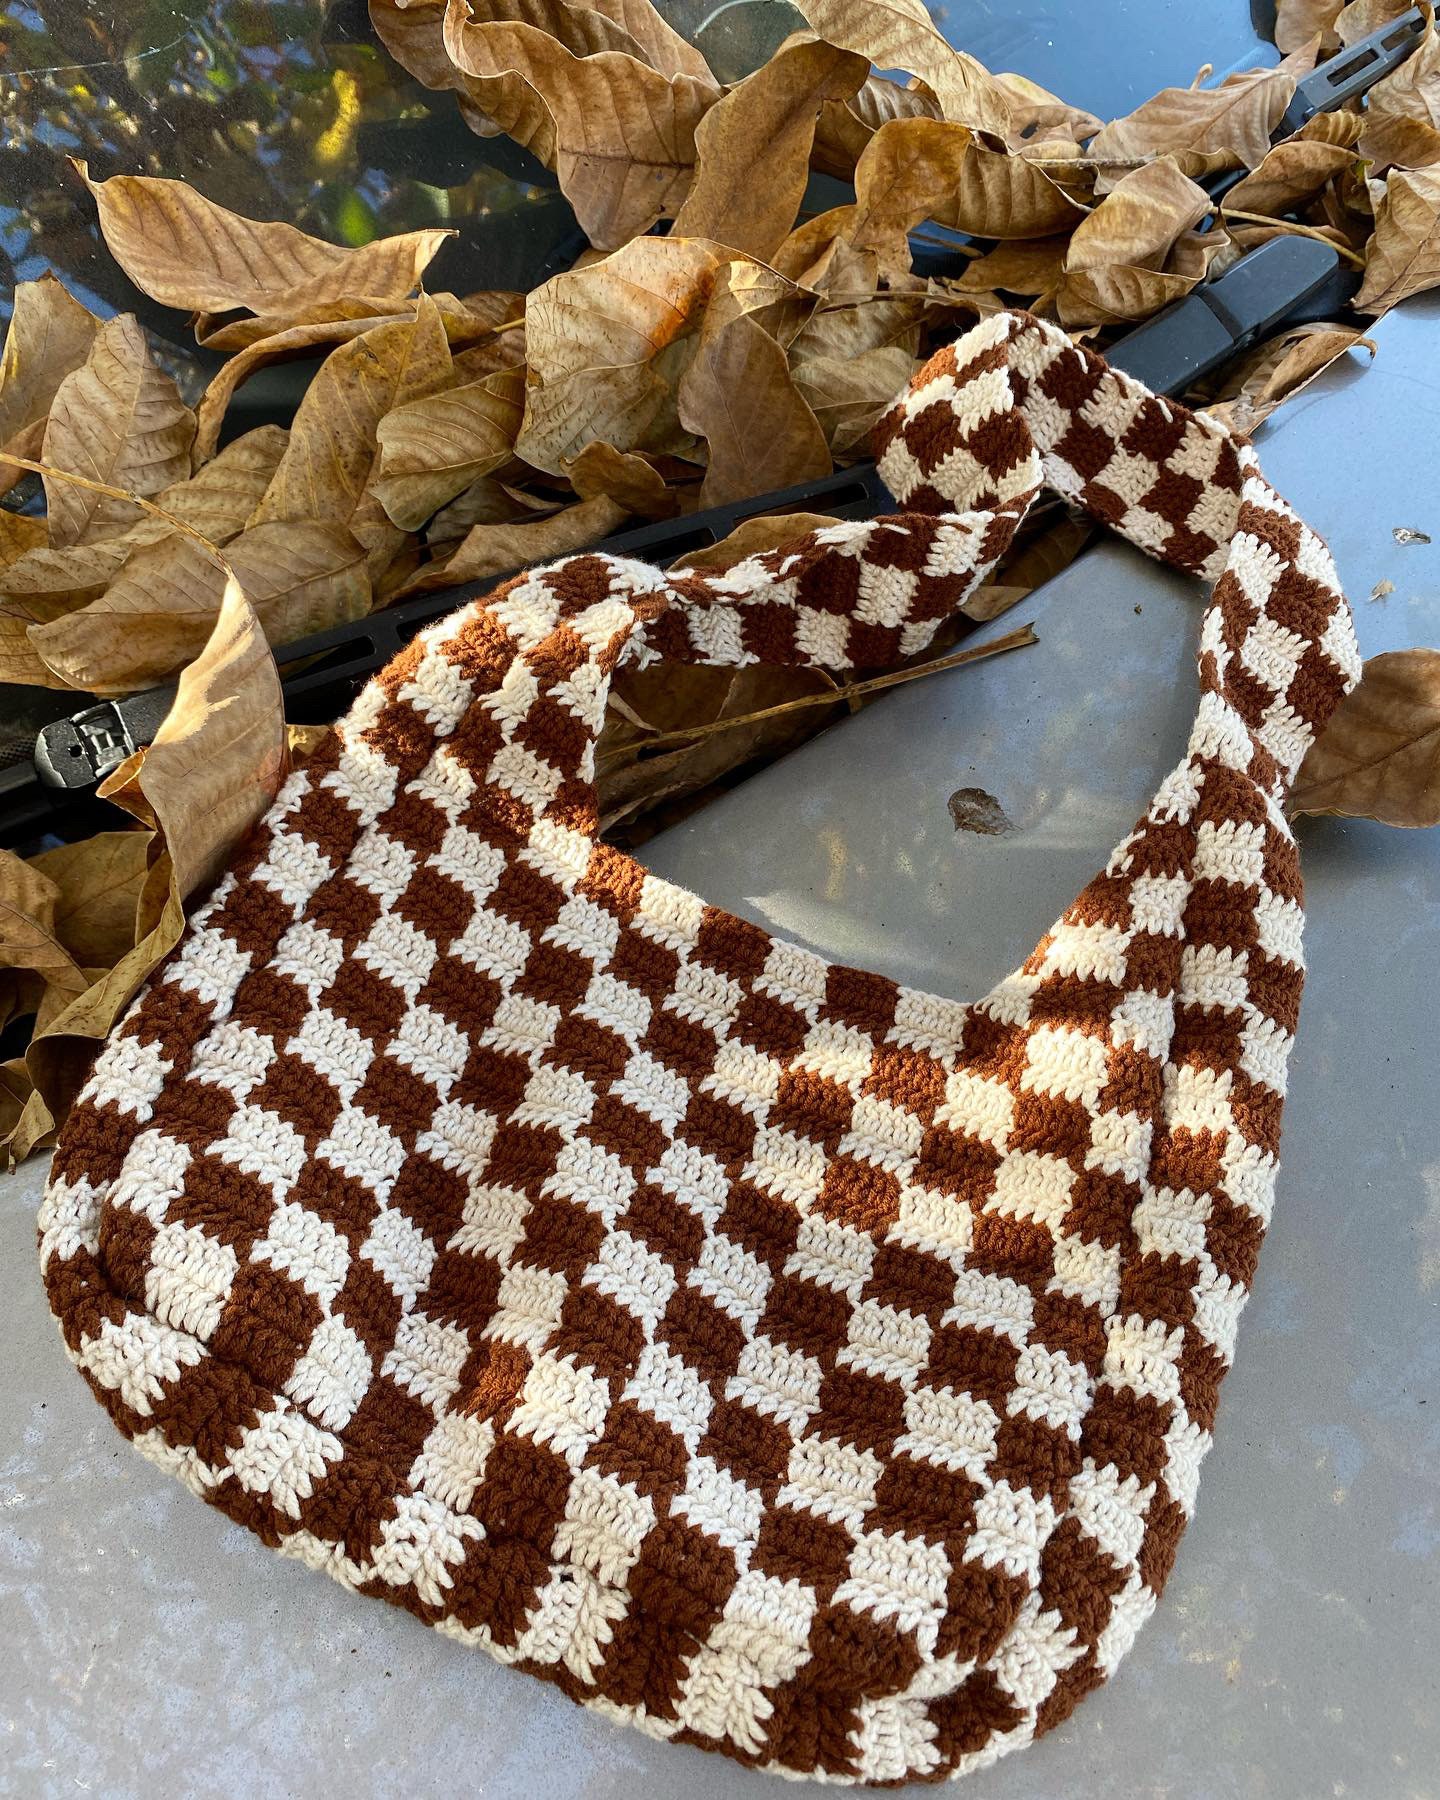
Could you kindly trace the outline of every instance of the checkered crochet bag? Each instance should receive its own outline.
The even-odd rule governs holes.
[[[879,429],[881,472],[905,510],[872,522],[838,524],[716,576],[582,554],[514,579],[429,630],[379,676],[278,802],[101,1055],[62,1136],[40,1222],[44,1277],[71,1356],[117,1424],[152,1459],[266,1542],[646,1731],[786,1774],[885,1783],[960,1775],[1051,1728],[1111,1672],[1154,1606],[1187,1518],[1272,1198],[1282,1099],[1302,980],[1300,873],[1281,801],[1307,745],[1359,673],[1352,623],[1327,550],[1263,481],[1253,451],[1209,420],[1151,396],[1044,322],[1006,313],[933,358]],[[919,650],[992,566],[1043,484],[1080,503],[1155,556],[1215,581],[1201,632],[1199,709],[1185,757],[1108,863],[1016,972],[973,1005],[938,998],[795,948],[659,879],[597,839],[592,757],[612,671],[625,656],[873,667]]]

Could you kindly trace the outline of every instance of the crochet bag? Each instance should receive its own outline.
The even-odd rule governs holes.
[[[1281,1106],[1302,981],[1300,873],[1281,801],[1307,746],[1359,674],[1352,623],[1327,550],[1265,483],[1250,446],[1141,388],[1026,314],[997,315],[931,360],[879,428],[881,472],[904,511],[831,528],[712,576],[581,553],[514,579],[425,632],[373,682],[270,813],[103,1052],[62,1136],[40,1222],[44,1277],[71,1356],[119,1427],[153,1460],[268,1543],[644,1730],[786,1774],[882,1783],[960,1775],[1047,1730],[1110,1674],[1154,1606],[1187,1519],[1272,1199]],[[625,656],[874,667],[920,650],[1002,553],[1044,483],[1158,557],[1216,582],[1201,628],[1199,708],[1186,755],[1109,862],[1018,969],[974,1005],[934,997],[791,946],[659,879],[597,839],[592,765],[611,673]]]

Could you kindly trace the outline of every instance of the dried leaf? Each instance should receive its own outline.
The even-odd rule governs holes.
[[[670,25],[650,0],[595,0],[595,9],[621,26],[637,44],[646,62],[667,76],[689,76],[713,86],[715,78],[705,58],[698,49]]]
[[[902,348],[912,357],[919,353],[921,323],[925,315],[925,297],[917,294],[903,294],[892,297],[878,293],[853,302],[839,302],[816,308],[789,345],[792,364],[816,358],[855,358],[871,350],[892,346]]]
[[[28,632],[32,621],[8,603],[0,603],[0,682],[60,689],[69,686],[45,666],[29,641]]]
[[[1411,119],[1440,128],[1440,33],[1432,16],[1427,33],[1419,44],[1394,72],[1376,83],[1367,93],[1366,114],[1368,123],[1387,117]]]
[[[687,552],[671,566],[677,570],[721,572],[748,558],[786,545],[815,531],[845,522],[830,515],[796,512],[779,514],[769,513],[742,520],[729,535],[705,549]]]
[[[614,446],[598,441],[590,444],[568,465],[566,472],[577,495],[582,500],[607,498],[622,506],[626,513],[650,519],[673,517],[680,510],[680,498],[666,483],[659,471],[642,456],[616,450]]]
[[[1002,835],[1014,830],[1015,826],[996,797],[985,789],[976,787],[966,787],[955,790],[949,797],[947,807],[955,829],[980,835]]]
[[[426,529],[426,541],[432,548],[443,545],[451,546],[477,524],[513,523],[545,516],[559,510],[563,502],[557,497],[537,498],[494,477],[482,477],[474,482],[452,503],[437,514]]]
[[[853,357],[818,357],[796,362],[793,369],[794,384],[816,416],[834,456],[842,456],[863,446],[879,416],[892,405],[914,372],[915,361],[905,348],[893,346],[873,349]]]
[[[1296,136],[1272,148],[1254,171],[1245,177],[1226,195],[1224,203],[1227,208],[1282,217],[1313,199],[1331,179],[1346,170],[1355,160],[1355,149],[1343,144],[1323,142]]]
[[[489,473],[511,458],[524,411],[525,382],[522,370],[503,370],[477,381],[442,391],[395,408],[381,419],[376,434],[380,453],[372,491],[395,524],[414,531],[478,477]]]
[[[423,85],[434,91],[463,90],[463,81],[445,50],[443,29],[446,0],[369,0],[369,14],[377,35],[391,56]]]
[[[1270,138],[1296,88],[1293,74],[1281,69],[1255,69],[1235,73],[1214,88],[1166,88],[1126,117],[1106,125],[1088,148],[1095,160],[1124,159],[1184,150],[1228,150],[1239,156],[1250,169],[1258,166],[1270,148]]]
[[[80,610],[31,628],[30,640],[49,668],[76,687],[100,694],[122,694],[162,680],[200,653],[215,626],[227,589],[226,571],[191,538],[174,535],[136,550],[103,595]],[[364,615],[369,610],[371,591],[364,549],[345,527],[310,520],[264,523],[245,532],[228,547],[226,556],[270,643],[282,644]]]
[[[832,464],[824,432],[792,378],[784,350],[749,313],[729,318],[714,328],[709,316],[702,330],[699,347],[678,388],[678,412],[684,426],[708,442],[708,465],[701,496],[703,506],[716,506],[829,474]]]
[[[33,1090],[33,1085],[23,1058],[16,1057],[0,1065],[0,1147],[11,1143]]]
[[[1335,24],[1344,0],[1277,0],[1275,25],[1273,35],[1276,46],[1285,54],[1302,49],[1317,38],[1322,51],[1333,51],[1341,42]]]
[[[74,164],[98,204],[101,231],[111,252],[138,288],[165,305],[187,310],[220,311],[242,308],[258,313],[281,309],[292,311],[345,295],[403,296],[410,293],[442,244],[456,233],[448,229],[424,229],[347,250],[311,237],[288,224],[252,221],[207,200],[184,182],[141,176],[117,176],[93,182],[83,161]]]
[[[286,771],[286,737],[279,677],[258,620],[240,584],[232,579],[226,583],[219,615],[203,652],[181,675],[175,701],[139,765],[139,786],[155,815],[173,863],[176,893],[182,900],[214,882],[242,838],[270,806]],[[100,792],[113,791],[107,780]]]
[[[1381,116],[1372,120],[1367,114],[1358,150],[1369,162],[1371,175],[1379,175],[1393,165],[1406,169],[1430,166],[1440,162],[1440,128],[1418,120],[1393,116]]]
[[[588,547],[618,528],[626,516],[624,509],[606,497],[582,501],[540,520],[511,524],[475,525],[446,560],[426,565],[399,592],[403,596],[467,582],[495,578]]]
[[[1360,684],[1340,705],[1326,729],[1304,760],[1289,801],[1292,814],[1334,814],[1369,818],[1404,828],[1440,825],[1440,651],[1422,648],[1380,654],[1365,661]]]
[[[154,363],[136,319],[128,313],[107,321],[97,333],[85,363],[64,378],[54,397],[44,435],[42,460],[51,467],[147,497],[188,476],[196,422],[171,381]],[[101,496],[57,477],[45,477],[51,543],[56,547],[93,542],[123,531],[139,519],[140,509],[129,503]]]
[[[1084,142],[1101,130],[1102,120],[1085,110],[1072,106],[1040,85],[1019,74],[1003,72],[995,77],[1005,93],[1010,109],[1009,143],[1013,149],[1022,149],[1042,140],[1062,137]]]
[[[1335,28],[1342,44],[1349,47],[1399,18],[1410,9],[1409,0],[1353,0],[1340,11],[1335,23]]]
[[[78,965],[58,934],[55,910],[61,897],[58,884],[43,871],[6,850],[0,850],[0,969],[32,971],[44,977],[47,982],[78,991],[86,985]]]
[[[1005,139],[1010,128],[1010,106],[1004,89],[977,60],[953,48],[936,27],[922,0],[797,0],[797,9],[821,39],[864,55],[879,69],[903,69],[922,80],[935,95],[943,117]]]
[[[689,339],[707,307],[724,254],[703,240],[645,237],[583,269],[560,274],[533,291],[528,304],[529,383],[524,424],[516,445],[517,454],[534,467],[559,475],[588,442],[602,440],[622,450],[680,451],[689,446],[675,411],[675,385],[695,346]]]
[[[152,835],[144,830],[107,831],[36,855],[30,866],[38,870],[59,889],[54,911],[54,931],[76,962],[88,968],[111,967],[135,945],[137,904],[148,870]]]
[[[0,358],[0,447],[34,460],[40,451],[44,423],[61,382],[85,362],[100,322],[70,294],[55,276],[46,272],[39,280],[17,283],[3,354]],[[22,470],[0,462],[0,495],[6,492],[24,475]]]
[[[553,168],[583,230],[596,248],[616,249],[678,211],[690,184],[696,160],[695,130],[717,94],[712,84],[687,74],[668,77],[631,57],[609,51],[577,58],[555,39],[527,24],[469,22],[465,0],[451,0],[445,19],[445,46],[477,104],[497,125]]]
[[[1387,178],[1384,196],[1376,210],[1374,235],[1369,244],[1364,282],[1353,303],[1359,310],[1379,313],[1418,292],[1440,285],[1440,167],[1410,171],[1393,169]]]
[[[915,117],[939,118],[938,102],[922,85],[903,87],[886,77],[870,75],[852,99],[828,102],[821,108],[812,153],[813,167],[849,181],[858,160],[875,132],[891,120]]]
[[[1210,197],[1166,158],[1129,172],[1082,222],[1070,239],[1057,299],[1060,318],[1068,327],[1144,317],[1190,290],[1203,272],[1203,265],[1181,268],[1168,266],[1178,241],[1210,211]]]
[[[45,519],[15,513],[0,507],[0,591],[3,591],[3,574],[10,566],[33,550],[44,545],[48,537],[48,528]]]
[[[1233,431],[1249,435],[1276,409],[1352,348],[1366,347],[1373,358],[1377,346],[1357,330],[1321,323],[1308,323],[1285,331],[1247,358],[1233,394],[1206,409]]]
[[[953,286],[960,293],[980,293],[997,290],[1028,297],[1050,293],[1060,282],[1068,246],[1066,241],[1056,237],[1034,240],[1019,240],[1000,244],[993,250],[972,260]]]
[[[674,235],[707,238],[762,259],[774,254],[792,228],[809,179],[810,158],[818,113],[823,104],[842,102],[854,95],[869,72],[865,58],[809,37],[789,40],[758,70],[734,87],[707,113],[696,130],[697,166],[695,181],[674,222]],[[756,148],[764,144],[764,181],[754,180]]]
[[[372,574],[378,575],[403,540],[368,489],[378,456],[378,428],[386,413],[442,388],[451,375],[452,361],[443,322],[434,304],[424,297],[414,318],[378,326],[330,355],[311,382],[295,414],[286,451],[255,516],[256,524],[277,520],[322,520],[348,526],[372,554]]]

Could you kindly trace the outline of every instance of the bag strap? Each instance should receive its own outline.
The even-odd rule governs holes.
[[[1359,671],[1352,622],[1327,549],[1263,480],[1253,449],[1210,418],[1154,395],[1049,324],[1019,312],[996,314],[930,360],[877,428],[879,471],[905,510],[870,521],[844,521],[721,572],[669,571],[599,553],[581,553],[514,578],[425,633],[373,683],[341,728],[347,742],[366,736],[387,760],[408,761],[381,722],[394,700],[417,708],[477,778],[500,791],[497,819],[524,836],[540,815],[587,834],[595,832],[594,757],[609,681],[622,657],[736,666],[754,663],[877,668],[918,653],[994,567],[1042,487],[1050,487],[1161,561],[1215,581],[1201,635],[1199,720],[1214,755],[1247,772],[1269,800],[1279,803],[1305,752]]]

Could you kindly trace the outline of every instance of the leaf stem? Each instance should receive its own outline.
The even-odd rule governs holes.
[[[1225,219],[1268,226],[1280,232],[1308,237],[1325,244],[1354,267],[1361,270],[1365,268],[1365,259],[1348,247],[1338,244],[1322,230],[1296,221],[1274,218],[1268,215],[1225,207],[1223,201],[1218,210]]]
[[[858,697],[1039,642],[1038,637],[1028,624],[985,645],[963,649],[926,663],[884,673],[859,682],[840,683],[835,690],[811,693],[762,709],[656,734],[626,749],[648,750],[661,745],[684,742],[789,713],[812,705],[851,702]]]
[[[219,547],[202,533],[168,510],[137,494],[66,471],[44,462],[15,455],[0,449],[0,461],[46,477],[60,480],[103,496],[133,504],[199,543],[227,571],[230,566]]]

